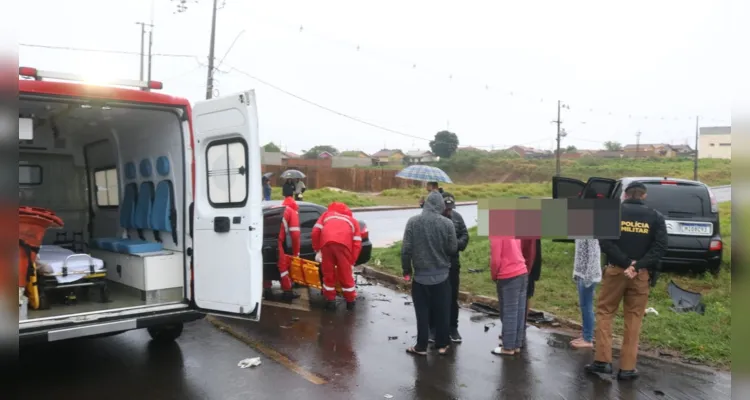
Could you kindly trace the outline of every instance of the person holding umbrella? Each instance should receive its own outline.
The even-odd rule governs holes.
[[[294,169],[290,169],[283,172],[280,176],[285,182],[282,188],[282,194],[284,198],[293,196],[296,201],[302,200],[301,193],[305,191],[305,185],[300,181],[306,177],[305,174],[300,171]]]

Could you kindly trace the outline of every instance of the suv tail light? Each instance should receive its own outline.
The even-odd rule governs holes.
[[[368,232],[367,226],[364,221],[359,221],[360,223],[360,235],[363,241],[365,241],[369,239],[369,230]]]
[[[713,251],[717,251],[722,249],[723,245],[721,240],[717,240],[715,239],[711,241],[710,244],[709,250]]]
[[[710,188],[708,189],[709,193],[711,208],[711,212],[715,214],[716,213],[718,213],[718,202],[715,195],[711,190]]]

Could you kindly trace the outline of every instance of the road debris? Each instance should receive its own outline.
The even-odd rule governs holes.
[[[491,322],[484,325],[484,331],[485,333],[489,331],[490,328],[495,326],[495,323]]]
[[[261,361],[260,357],[256,357],[254,358],[249,358],[241,360],[238,364],[238,368],[239,367],[243,369],[252,367],[256,367],[260,365],[261,365]]]
[[[404,302],[404,305],[408,305],[406,306],[412,305],[412,302],[411,301],[408,301]]]
[[[655,308],[651,307],[650,307],[645,310],[646,315],[647,314],[653,314],[658,316],[659,314],[658,312]]]
[[[485,271],[485,269],[470,269],[472,268],[468,269],[468,272],[471,273],[480,273]]]
[[[394,396],[390,394],[386,394],[385,393],[384,398],[388,399],[392,399],[393,397]]]
[[[393,340],[397,340],[398,338],[398,336],[388,336],[388,340],[390,341]]]

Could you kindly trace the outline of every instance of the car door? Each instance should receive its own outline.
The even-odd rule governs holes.
[[[248,91],[219,98],[198,102],[193,107],[193,152],[195,159],[195,198],[193,216],[193,245],[192,266],[194,285],[193,298],[195,307],[206,313],[256,320],[260,318],[260,308],[262,293],[262,244],[263,226],[261,198],[257,191],[261,189],[261,175],[256,101],[254,91]]]
[[[283,210],[283,207],[275,207],[264,210],[263,239],[263,249],[262,249],[264,269],[264,280],[276,280],[280,279],[280,273],[277,266],[278,258],[278,237],[280,229]]]
[[[586,184],[582,181],[576,179],[556,176],[552,178],[552,194],[554,199],[571,198],[576,198],[580,196]]]

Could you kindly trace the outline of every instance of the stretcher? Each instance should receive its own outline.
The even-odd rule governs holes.
[[[74,303],[77,299],[76,291],[84,290],[84,294],[88,295],[88,289],[92,287],[98,288],[101,303],[109,302],[109,290],[106,278],[106,271],[103,261],[83,253],[77,253],[59,246],[42,246],[37,256],[36,269],[40,300],[40,308],[48,307],[47,292],[55,290],[68,292],[63,294],[66,304]]]
[[[322,290],[322,284],[323,278],[322,271],[320,267],[320,263],[297,257],[287,256],[286,260],[289,264],[289,276],[294,283],[311,288]],[[339,295],[342,295],[343,291],[339,283],[337,283],[336,290]]]

